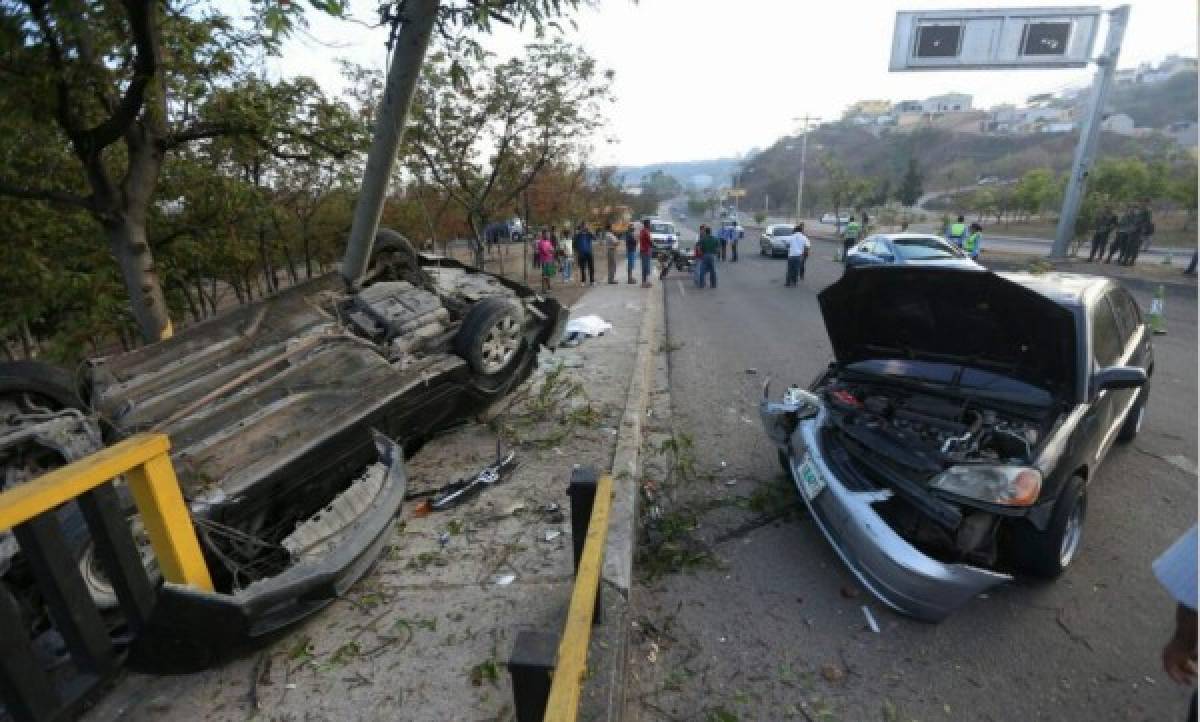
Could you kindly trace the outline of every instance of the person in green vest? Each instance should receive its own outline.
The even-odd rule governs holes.
[[[963,248],[972,260],[977,260],[981,251],[982,229],[980,223],[972,223],[969,229],[969,233],[966,237],[963,243]]]
[[[861,226],[852,214],[842,232],[843,246],[844,244],[843,260],[850,250],[859,238],[861,231]]]
[[[951,243],[953,243],[962,249],[967,232],[967,226],[963,215],[959,215],[956,222],[949,225],[947,236]]]

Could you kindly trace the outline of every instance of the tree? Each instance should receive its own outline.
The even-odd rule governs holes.
[[[860,206],[863,200],[870,193],[870,184],[865,180],[852,177],[843,165],[833,158],[826,157],[820,162],[826,178],[825,190],[834,208],[835,217],[841,218],[841,212],[843,208],[853,210]]]
[[[271,152],[296,155],[303,144],[320,145],[319,126],[299,127],[228,104],[241,94],[229,82],[235,79],[240,54],[262,40],[252,32],[238,31],[227,17],[212,9],[181,1],[130,0],[90,3],[3,0],[0,4],[0,64],[7,80],[0,94],[0,113],[34,125],[53,124],[52,145],[64,149],[73,161],[70,171],[51,176],[0,171],[0,195],[86,211],[101,226],[110,252],[117,262],[141,336],[149,342],[171,334],[172,326],[146,226],[165,159],[187,145],[229,135],[244,135]]]
[[[907,168],[896,191],[896,197],[904,206],[911,207],[915,205],[923,194],[923,177],[915,158],[909,157]]]
[[[414,172],[424,172],[465,212],[473,230],[476,265],[482,265],[484,232],[489,220],[502,210],[510,208],[542,169],[577,152],[579,142],[599,126],[602,103],[609,98],[610,72],[600,72],[594,60],[579,48],[559,40],[528,45],[519,56],[489,69],[479,58],[440,51],[427,60],[413,106],[413,125],[406,149],[409,168]]]

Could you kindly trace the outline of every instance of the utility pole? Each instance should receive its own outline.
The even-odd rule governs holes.
[[[796,223],[802,222],[802,207],[805,178],[807,147],[807,139],[809,128],[809,122],[820,121],[819,117],[807,115],[792,119],[802,123],[802,131],[803,135],[801,149],[801,163],[798,178],[796,208]]]
[[[408,0],[403,4],[404,23],[397,34],[385,88],[375,118],[374,134],[367,158],[341,272],[348,287],[356,288],[367,267],[378,228],[391,176],[421,69],[440,5],[439,0]]]
[[[1088,113],[1083,119],[1071,173],[1068,180],[1053,247],[1050,254],[1052,258],[1065,258],[1075,232],[1075,226],[1088,175],[1095,158],[1107,95],[1115,73],[1121,47],[1130,12],[1130,5],[1121,5],[1108,12],[1109,22],[1104,52],[1095,61],[1098,66]]]

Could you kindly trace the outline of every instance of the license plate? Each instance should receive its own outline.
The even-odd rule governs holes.
[[[814,500],[826,486],[826,482],[821,474],[811,460],[807,454],[798,469],[798,479],[801,492],[808,501]]]

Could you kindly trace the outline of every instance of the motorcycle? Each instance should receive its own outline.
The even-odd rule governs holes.
[[[676,248],[663,250],[658,252],[657,259],[660,268],[659,279],[665,279],[672,268],[682,272],[686,272],[690,274],[694,273],[696,259],[691,252],[682,252]]]

